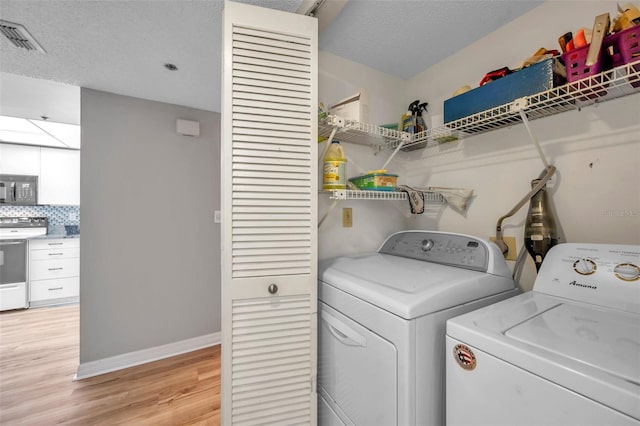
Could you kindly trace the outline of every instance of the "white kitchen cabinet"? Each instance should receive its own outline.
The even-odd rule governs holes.
[[[56,304],[75,302],[79,299],[79,249],[80,241],[76,238],[62,238],[58,239],[29,240],[29,299],[30,307],[35,307]]]
[[[30,307],[36,307],[54,304],[69,303],[77,301],[79,294],[79,277],[70,277],[68,278],[63,278],[44,280],[38,280],[33,282],[30,286]]]
[[[38,204],[49,205],[80,205],[80,151],[50,148],[41,148],[39,189]]]
[[[225,1],[223,40],[223,85],[221,178],[222,204],[222,424],[316,424],[316,411],[317,213],[317,21],[309,17]]]
[[[0,143],[0,174],[33,175],[40,176],[41,156],[40,147]]]
[[[34,175],[39,177],[38,182],[38,204],[49,205],[80,205],[80,151],[76,150],[58,149],[24,145],[2,144],[0,146],[0,174]]]

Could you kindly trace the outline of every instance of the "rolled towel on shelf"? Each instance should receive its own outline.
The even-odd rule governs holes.
[[[420,214],[424,213],[424,209],[425,205],[424,200],[424,194],[422,190],[415,189],[405,185],[396,186],[396,190],[407,193],[407,197],[409,201],[412,214]]]
[[[460,212],[465,213],[468,207],[470,199],[473,195],[473,189],[437,187],[428,187],[422,191],[429,192],[433,192],[442,195],[449,205]]]

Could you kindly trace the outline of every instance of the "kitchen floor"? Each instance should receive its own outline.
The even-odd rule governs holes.
[[[4,312],[0,314],[0,424],[41,425],[45,424],[112,425],[121,424],[134,425],[219,425],[220,418],[220,345],[131,368],[79,381],[72,381],[78,367],[79,306],[67,306]]]

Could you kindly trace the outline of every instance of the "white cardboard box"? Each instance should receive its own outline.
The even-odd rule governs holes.
[[[335,115],[348,120],[353,120],[365,123],[368,123],[368,106],[366,100],[366,96],[363,92],[359,92],[351,96],[338,102],[330,107],[330,114]]]

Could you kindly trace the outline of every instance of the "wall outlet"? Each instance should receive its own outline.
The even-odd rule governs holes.
[[[214,215],[214,222],[217,223],[221,223],[222,219],[221,212],[220,210],[215,210]]]
[[[503,237],[504,242],[506,243],[508,247],[508,251],[505,255],[505,260],[508,260],[513,261],[517,260],[517,254],[516,241],[515,237],[505,237],[507,236]],[[494,242],[496,241],[496,237],[494,236],[490,236],[490,241]]]
[[[342,213],[342,226],[348,228],[352,227],[353,223],[352,208],[343,208]]]
[[[76,221],[77,219],[77,214],[72,212],[73,213],[69,213],[68,218],[71,221]]]

